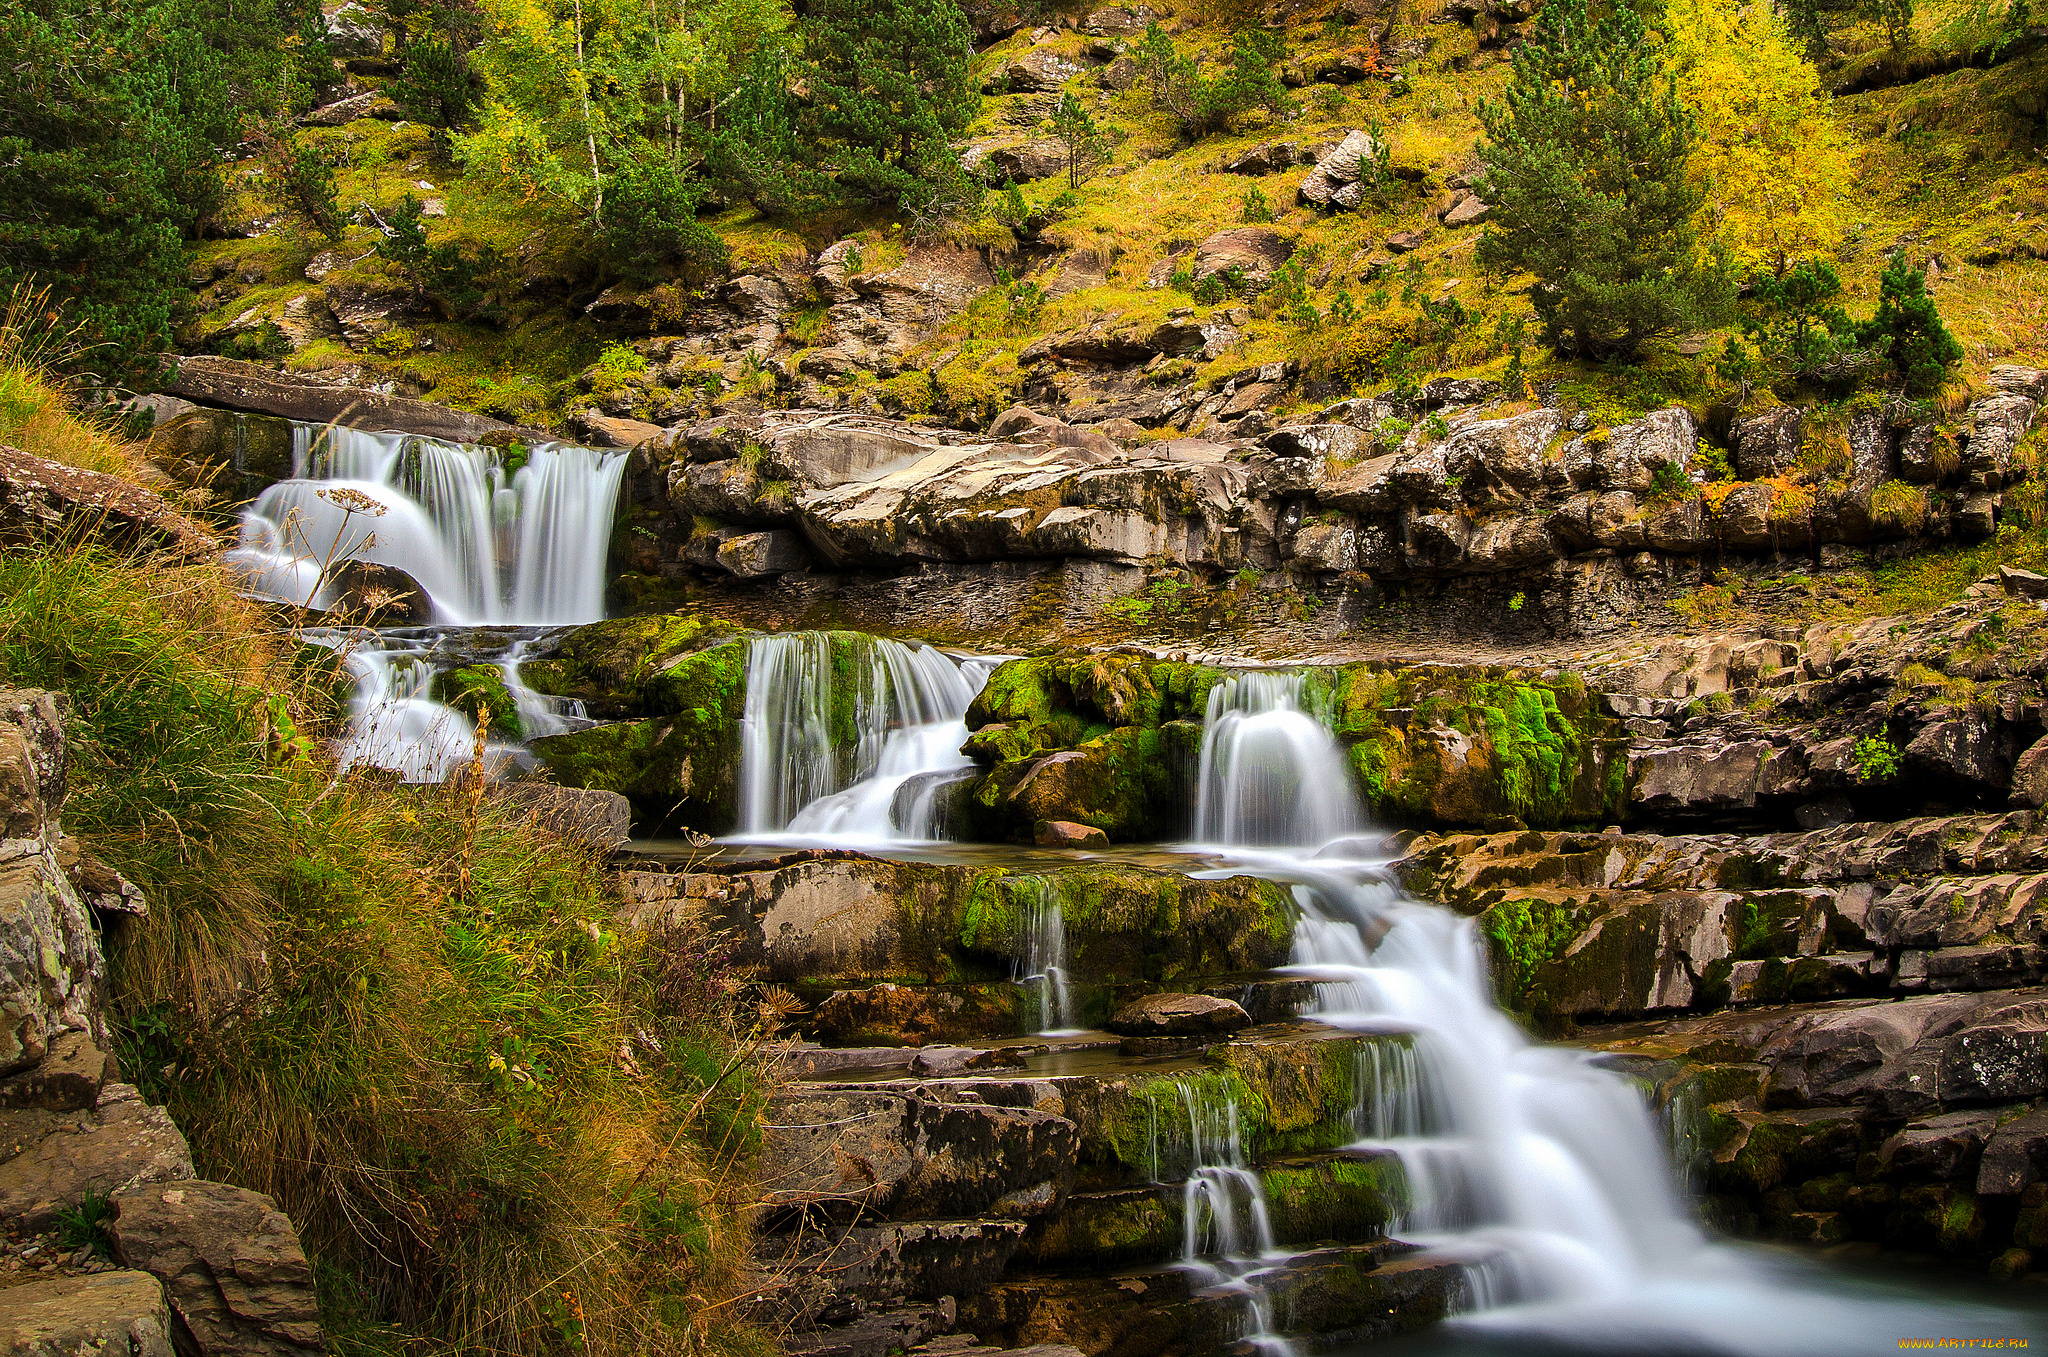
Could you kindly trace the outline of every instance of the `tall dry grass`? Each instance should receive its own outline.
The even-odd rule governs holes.
[[[170,568],[75,544],[0,551],[0,683],[67,692],[73,769],[65,827],[145,890],[151,911],[107,938],[124,1072],[174,1111],[203,1174],[273,1194],[300,1227],[320,1280],[324,1315],[342,1352],[749,1354],[766,1348],[737,1315],[758,1091],[745,1057],[754,1016],[705,936],[646,938],[616,928],[614,889],[603,864],[471,782],[404,789],[377,775],[339,773],[330,751],[349,685],[334,652],[300,642],[211,565]]]

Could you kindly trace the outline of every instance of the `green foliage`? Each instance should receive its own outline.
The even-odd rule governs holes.
[[[1947,370],[1963,357],[1963,348],[1943,324],[1933,297],[1927,293],[1924,269],[1911,268],[1902,252],[1894,258],[1880,278],[1880,302],[1872,319],[1857,328],[1857,342],[1889,366],[1908,396],[1926,396],[1938,390],[1946,380]]]
[[[434,303],[448,319],[493,319],[501,312],[498,294],[510,272],[510,261],[494,246],[487,244],[470,250],[454,243],[430,243],[418,197],[409,192],[387,221],[388,232],[376,247],[379,256],[396,267],[420,297]]]
[[[1246,191],[1241,201],[1240,220],[1246,223],[1269,223],[1275,220],[1275,212],[1271,202],[1261,189],[1254,185]]]
[[[86,346],[85,357],[101,372],[154,374],[156,355],[169,347],[170,329],[184,298],[180,243],[210,223],[225,199],[221,160],[242,139],[245,122],[295,110],[303,103],[298,33],[316,5],[270,0],[37,0],[0,7],[0,291],[31,281],[45,287]]]
[[[720,121],[707,137],[705,172],[722,190],[771,214],[791,214],[824,197],[830,186],[812,166],[799,132],[798,111],[790,91],[791,62],[779,48],[765,45],[754,51],[733,92],[721,101]]]
[[[1782,0],[1780,7],[1785,18],[1787,31],[1801,49],[1801,53],[1808,62],[1816,64],[1827,56],[1829,41],[1825,12],[1830,6],[1830,0]]]
[[[1047,127],[1052,139],[1064,148],[1069,188],[1078,187],[1084,174],[1099,156],[1101,147],[1101,132],[1083,104],[1070,92],[1064,92]]]
[[[1862,7],[1868,16],[1883,27],[1890,47],[1895,51],[1902,49],[1911,41],[1913,20],[1915,15],[1913,0],[1862,0]]]
[[[1656,501],[1671,502],[1690,497],[1696,488],[1687,473],[1674,463],[1664,462],[1658,466],[1653,476],[1648,498]]]
[[[1417,336],[1418,342],[1435,344],[1438,349],[1437,367],[1441,369],[1449,359],[1451,347],[1476,319],[1475,314],[1450,294],[1434,300],[1425,295],[1419,295],[1416,303],[1421,313],[1421,330]]]
[[[346,223],[336,201],[336,188],[332,165],[320,148],[300,140],[292,131],[262,133],[263,197],[270,206],[331,241],[339,241]]]
[[[613,389],[629,380],[645,377],[647,369],[646,359],[629,345],[617,342],[606,344],[592,371],[594,379],[602,386]]]
[[[1478,149],[1488,168],[1477,189],[1493,211],[1478,256],[1485,266],[1537,276],[1531,299],[1550,345],[1581,357],[1629,359],[1651,337],[1707,326],[1726,312],[1732,291],[1724,264],[1701,253],[1693,220],[1705,195],[1685,174],[1694,134],[1692,120],[1658,70],[1656,55],[1633,8],[1616,6],[1591,19],[1583,0],[1555,0],[1539,14],[1531,41],[1517,50],[1506,100],[1482,102],[1480,116],[1488,138]]]
[[[1851,757],[1858,781],[1865,783],[1886,783],[1896,779],[1900,771],[1901,751],[1887,738],[1880,736],[1867,736],[1858,740]]]
[[[1772,373],[1796,379],[1839,375],[1858,342],[1857,328],[1837,302],[1842,293],[1842,283],[1833,265],[1825,260],[1805,260],[1781,275],[1761,273],[1751,277],[1752,312],[1743,321],[1744,332],[1755,342],[1763,365]]]
[[[979,108],[979,97],[970,80],[971,32],[953,0],[824,0],[811,8],[803,75],[811,135],[836,171],[839,188],[853,196],[908,207],[919,192],[959,174],[958,159],[949,146]]]
[[[112,1241],[108,1228],[115,1216],[110,1196],[89,1189],[74,1202],[61,1207],[56,1211],[58,1243],[66,1251],[89,1248],[102,1259],[113,1257]]]
[[[1173,117],[1182,136],[1191,141],[1227,128],[1254,109],[1264,109],[1277,118],[1287,115],[1292,105],[1273,66],[1286,55],[1281,35],[1257,29],[1240,30],[1234,37],[1224,69],[1213,78],[1203,76],[1199,58],[1180,51],[1155,18],[1131,53],[1155,107]]]
[[[400,74],[388,87],[390,95],[409,118],[443,131],[464,128],[475,114],[477,95],[465,50],[438,34],[412,40],[399,52]]]
[[[727,249],[717,232],[696,220],[696,212],[707,188],[702,181],[685,173],[666,157],[657,153],[620,162],[609,181],[603,235],[608,261],[617,275],[633,283],[649,283],[675,274],[691,282],[719,275],[726,266]]]

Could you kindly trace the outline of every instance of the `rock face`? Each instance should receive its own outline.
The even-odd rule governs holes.
[[[109,1229],[120,1261],[162,1279],[180,1323],[200,1353],[213,1357],[285,1357],[326,1350],[310,1268],[291,1223],[267,1196],[222,1184],[195,1182],[136,1187],[113,1196],[115,1219]]]
[[[1354,128],[1335,146],[1325,151],[1316,158],[1315,166],[1299,185],[1298,194],[1300,201],[1319,208],[1355,211],[1362,202],[1365,189],[1360,181],[1381,149],[1368,133]]]
[[[67,788],[62,696],[39,690],[0,690],[0,817],[6,833],[0,840],[0,1075],[37,1067],[65,1033],[80,1033],[103,1049],[108,1042],[100,1007],[105,965],[92,919],[59,861],[60,815]]]
[[[176,1351],[162,1284],[152,1275],[142,1271],[111,1271],[88,1276],[51,1278],[0,1289],[0,1350],[22,1357],[80,1357],[84,1354],[117,1354],[121,1357],[173,1357]]]

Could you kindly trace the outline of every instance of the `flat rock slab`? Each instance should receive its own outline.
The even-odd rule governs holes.
[[[203,402],[298,420],[375,430],[391,430],[474,443],[495,432],[544,438],[550,435],[518,429],[504,422],[423,401],[326,383],[242,361],[208,356],[176,358],[176,371],[164,385],[165,392]]]
[[[83,1354],[104,1354],[108,1357],[175,1357],[163,1285],[143,1271],[111,1271],[88,1276],[50,1278],[0,1290],[0,1351],[15,1357],[72,1357]]]
[[[155,493],[111,474],[85,470],[37,457],[13,447],[0,445],[0,539],[45,541],[86,534],[105,537],[119,545],[167,549],[192,557],[209,555],[219,545],[210,534]]]
[[[97,1111],[64,1118],[56,1130],[0,1166],[0,1217],[15,1221],[34,1231],[53,1227],[59,1210],[90,1192],[109,1196],[136,1185],[180,1181],[194,1177],[189,1145],[163,1108],[146,1104],[131,1085],[105,1085]]]
[[[118,1257],[129,1266],[142,1268],[163,1280],[173,1309],[203,1354],[239,1357],[288,1357],[325,1350],[311,1269],[291,1222],[266,1195],[218,1183],[193,1181],[140,1187],[116,1194],[111,1232]]]

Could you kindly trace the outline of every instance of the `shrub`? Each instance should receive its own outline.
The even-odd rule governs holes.
[[[1856,770],[1857,781],[1865,783],[1882,783],[1892,781],[1900,773],[1901,757],[1898,747],[1884,736],[1867,736],[1858,740],[1852,753],[1852,762]]]
[[[341,238],[345,223],[336,201],[336,188],[332,166],[318,147],[300,141],[294,133],[272,131],[259,134],[256,140],[263,165],[262,197],[270,206],[334,242]]]
[[[1269,223],[1275,220],[1275,214],[1271,201],[1256,185],[1248,189],[1242,199],[1240,215],[1242,221],[1248,223]]]
[[[1872,319],[1857,328],[1857,341],[1889,366],[1908,396],[1926,396],[1942,387],[1949,369],[1963,357],[1963,348],[1942,323],[1934,298],[1926,292],[1925,270],[1909,266],[1903,253],[1895,256],[1880,279],[1880,302]]]
[[[1873,522],[1897,532],[1913,534],[1924,526],[1930,509],[1926,488],[1890,479],[1872,491],[1870,511]]]

